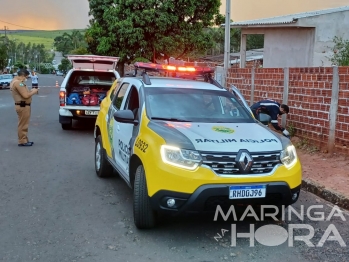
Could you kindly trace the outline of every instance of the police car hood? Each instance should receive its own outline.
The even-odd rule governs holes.
[[[152,121],[153,130],[165,139],[168,144],[183,148],[201,151],[220,152],[236,152],[241,149],[245,149],[251,152],[276,151],[282,150],[282,140],[267,128],[257,123],[183,123],[162,121],[155,123]]]

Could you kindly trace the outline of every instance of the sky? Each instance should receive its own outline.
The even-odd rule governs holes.
[[[231,6],[231,19],[236,22],[241,21],[272,17],[277,16],[310,11],[325,9],[343,6],[349,6],[349,0],[230,0]],[[222,4],[220,11],[223,15],[226,11],[226,0],[221,0]]]
[[[0,0],[1,5],[0,12],[0,30],[7,26],[10,30],[19,29],[28,29],[14,25],[17,25],[42,30],[71,29],[81,29],[86,28],[89,23],[89,18],[88,14],[89,10],[88,0]],[[5,24],[4,21],[12,24]]]
[[[7,26],[10,30],[19,29],[33,29],[46,30],[69,29],[81,29],[86,28],[89,23],[89,18],[88,14],[89,10],[88,0],[0,0],[1,4],[0,13],[0,30]],[[307,11],[324,9],[342,6],[349,5],[349,0],[231,0],[231,19],[234,21],[239,21],[269,17]],[[222,0],[221,13],[225,15],[225,6],[226,0]]]

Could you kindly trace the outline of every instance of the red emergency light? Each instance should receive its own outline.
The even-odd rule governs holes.
[[[153,63],[137,62],[134,64],[135,68],[143,69],[151,71],[172,71],[192,73],[201,74],[210,73],[214,73],[214,69],[207,67],[193,67],[183,66],[165,65],[157,64]]]

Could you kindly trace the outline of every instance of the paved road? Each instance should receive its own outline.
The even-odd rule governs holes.
[[[346,221],[342,221],[340,217],[332,217],[331,221],[310,221],[305,211],[305,221],[301,221],[293,215],[291,221],[277,223],[270,219],[263,222],[250,219],[243,222],[225,221],[213,222],[213,216],[199,216],[164,220],[155,230],[139,231],[134,227],[132,213],[132,192],[117,175],[109,179],[99,179],[94,173],[94,154],[93,123],[74,123],[74,130],[64,132],[58,122],[58,88],[54,88],[56,79],[61,83],[62,77],[40,75],[40,83],[41,87],[39,95],[34,97],[29,137],[35,143],[33,147],[21,148],[17,147],[16,118],[9,90],[0,90],[0,200],[0,261],[42,261],[46,262],[79,261],[137,261],[157,261],[161,262],[170,261],[178,262],[189,261],[202,262],[215,261],[349,261],[349,214],[344,214]],[[261,227],[271,225],[280,230],[297,223],[314,227],[316,231],[312,243],[317,244],[330,223],[334,224],[347,246],[342,248],[337,241],[327,241],[323,247],[309,247],[301,241],[295,241],[294,247],[289,247],[287,241],[279,246],[265,246],[255,241],[255,247],[250,247],[249,239],[238,238],[235,246],[231,247],[231,224],[237,224],[239,232],[248,232],[251,224],[260,229],[255,236],[263,243],[271,245],[267,240],[276,240],[271,227]],[[303,204],[306,210],[311,205],[323,205],[324,209],[314,210],[325,212],[325,219],[329,216],[331,209],[327,202],[317,199],[314,195],[302,192],[302,197],[295,207],[298,212]],[[228,230],[217,242],[214,237],[223,230]],[[295,235],[307,235],[309,230],[296,230]]]
[[[55,55],[54,60],[55,60],[57,65],[61,64],[61,60],[63,59],[62,53],[60,52],[55,51]]]

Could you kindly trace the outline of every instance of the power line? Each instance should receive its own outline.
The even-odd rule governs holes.
[[[24,28],[36,30],[40,30],[40,29],[28,27],[15,24],[11,23],[1,20],[0,21],[1,22],[12,25]]]

